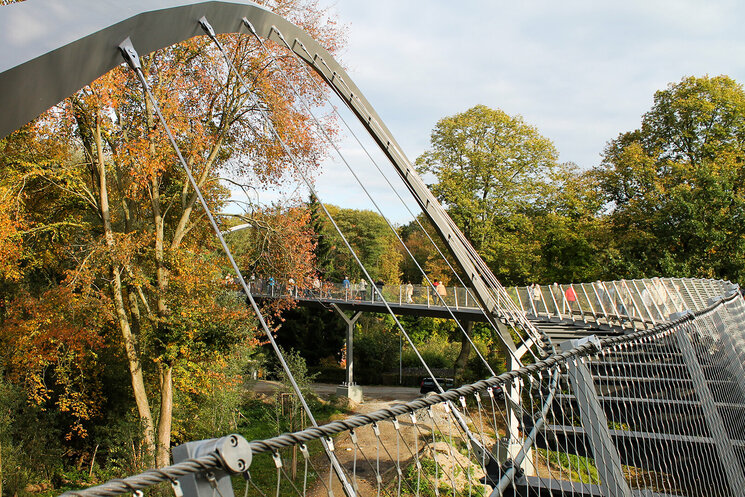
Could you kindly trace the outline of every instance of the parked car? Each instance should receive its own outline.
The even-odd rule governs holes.
[[[426,377],[422,379],[420,386],[420,393],[424,395],[430,392],[438,392],[437,386],[433,378],[429,377]],[[452,378],[436,378],[437,382],[445,391],[454,387],[454,382]]]

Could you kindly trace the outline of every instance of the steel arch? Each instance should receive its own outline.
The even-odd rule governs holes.
[[[505,312],[497,302],[488,281],[494,278],[427,187],[370,103],[334,58],[308,34],[282,17],[248,1],[154,0],[132,0],[125,3],[113,0],[88,1],[84,0],[30,0],[2,7],[0,11],[0,89],[0,138],[5,137],[78,90],[123,62],[118,46],[128,36],[139,53],[149,53],[204,33],[198,21],[205,16],[217,33],[249,33],[241,18],[247,18],[260,36],[282,43],[277,31],[281,32],[293,51],[324,79],[356,116],[391,162],[454,256],[483,307],[500,318],[500,333],[505,344],[514,351],[515,345],[509,332],[502,323],[518,324],[513,312]]]

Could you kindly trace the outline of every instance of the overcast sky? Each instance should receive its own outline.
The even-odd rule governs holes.
[[[654,92],[689,75],[727,75],[745,83],[745,4],[733,1],[535,1],[531,2],[410,0],[339,0],[328,4],[347,28],[348,44],[339,59],[413,161],[428,147],[430,132],[439,118],[458,113],[480,103],[512,114],[518,114],[556,144],[561,161],[571,161],[586,169],[597,165],[606,142],[622,132],[638,128],[642,114],[651,107]],[[317,181],[322,199],[345,207],[370,208],[338,163],[328,165]],[[367,172],[363,154],[348,140],[344,141],[345,151],[398,223],[407,221],[404,209],[396,207],[382,180]]]

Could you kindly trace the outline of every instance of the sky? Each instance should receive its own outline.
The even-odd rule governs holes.
[[[431,130],[439,119],[464,111],[478,104],[520,115],[555,144],[562,162],[572,162],[583,168],[598,166],[605,144],[623,132],[639,128],[641,117],[652,106],[654,92],[687,76],[726,74],[745,83],[745,3],[730,1],[543,1],[517,2],[462,0],[457,2],[434,0],[340,0],[319,2],[329,7],[347,31],[347,47],[337,56],[412,161],[428,148]],[[348,131],[342,141],[342,151],[392,221],[401,225],[411,217],[369,162]],[[341,160],[327,161],[315,184],[323,201],[350,208],[373,208]],[[379,165],[398,184],[391,166],[378,157]]]

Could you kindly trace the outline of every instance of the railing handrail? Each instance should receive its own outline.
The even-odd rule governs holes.
[[[643,279],[600,281],[581,283],[521,286],[507,287],[505,292],[523,315],[540,319],[589,323],[637,330],[647,329],[667,320],[669,316],[684,309],[699,310],[705,307],[706,301],[739,287],[725,280],[678,278],[651,278]],[[323,281],[311,282],[310,287],[288,284],[289,279],[255,278],[249,281],[249,287],[253,295],[276,298],[280,297],[347,302],[381,302],[375,291],[371,291],[369,283],[360,281],[345,283]],[[432,298],[433,289],[426,285],[407,284],[380,285],[385,299],[400,306],[425,306],[429,308],[446,307],[441,304],[456,310],[467,310],[478,309],[478,303],[473,299],[467,299],[472,290],[455,286],[445,286],[440,296],[442,300]],[[696,289],[694,282],[700,282],[700,288]]]

